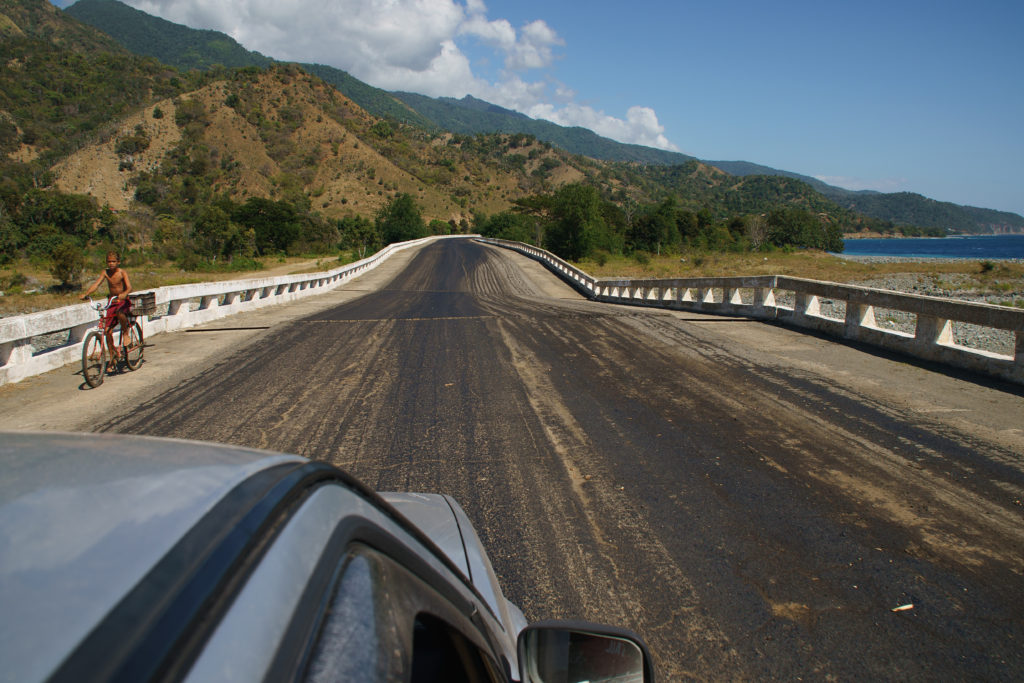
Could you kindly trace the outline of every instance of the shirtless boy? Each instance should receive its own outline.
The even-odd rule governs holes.
[[[106,268],[81,297],[83,301],[105,281],[107,282],[109,298],[117,298],[106,311],[104,322],[107,347],[110,351],[112,363],[119,357],[119,350],[113,341],[113,330],[115,317],[123,334],[128,328],[127,316],[131,304],[128,296],[132,289],[127,272],[119,267],[119,255],[111,250],[106,257]]]

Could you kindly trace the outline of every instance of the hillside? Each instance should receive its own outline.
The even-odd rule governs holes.
[[[830,188],[822,192],[839,204],[852,210],[898,224],[941,227],[951,233],[976,234],[1024,233],[1024,217],[1014,213],[937,201],[915,193],[902,192],[898,193],[854,192]]]
[[[105,127],[110,121],[138,108],[151,99],[173,96],[191,87],[197,80],[182,77],[153,59],[134,55],[103,33],[77,22],[68,21],[64,14],[49,3],[38,0],[1,0],[0,5],[0,27],[5,37],[0,43],[0,62],[6,66],[0,70],[0,152],[8,161],[32,165],[21,170],[23,174],[39,173],[54,161],[94,139],[109,134]]]
[[[241,202],[250,197],[287,198],[294,203],[309,203],[326,217],[373,216],[396,194],[411,194],[427,218],[458,222],[471,218],[470,207],[490,213],[508,208],[509,200],[539,187],[532,173],[545,161],[556,168],[568,163],[564,153],[535,144],[517,144],[495,137],[485,140],[461,140],[381,123],[321,80],[293,66],[281,65],[266,70],[238,72],[175,98],[164,99],[119,121],[116,134],[108,140],[79,150],[53,167],[57,187],[66,192],[91,195],[116,210],[125,210],[154,183],[149,176],[160,175],[173,185],[190,176],[197,185]],[[144,150],[118,153],[126,139],[137,135],[149,140]],[[584,178],[584,173],[567,169],[553,175],[566,180]],[[507,160],[510,150],[533,155],[533,159]]]
[[[44,0],[1,0],[0,22],[9,38],[0,43],[0,54],[11,68],[0,71],[0,170],[9,193],[25,192],[44,177],[62,192],[89,196],[119,212],[131,208],[136,199],[157,194],[167,201],[147,203],[162,213],[181,213],[173,204],[221,194],[240,202],[249,197],[284,198],[329,217],[372,216],[393,197],[404,192],[415,198],[426,218],[465,224],[475,212],[493,213],[509,208],[512,199],[553,186],[584,179],[590,171],[566,153],[530,139],[491,136],[470,139],[379,120],[320,79],[292,65],[178,72],[151,58],[135,56],[107,36],[73,19]],[[122,27],[141,21],[156,28],[154,45],[167,24],[111,0],[89,0],[84,7],[113,8],[123,17]],[[210,42],[193,40],[201,32],[168,30],[169,39],[201,49]]]
[[[0,45],[6,68],[0,70],[0,265],[20,256],[44,261],[61,258],[71,267],[88,245],[139,249],[189,268],[268,252],[330,253],[345,245],[361,253],[389,236],[373,219],[399,200],[413,203],[415,215],[434,232],[465,231],[476,217],[508,210],[515,199],[583,180],[598,170],[593,164],[525,136],[452,136],[373,117],[329,84],[293,65],[182,72],[151,59],[135,56],[105,36],[54,8],[47,0],[1,0],[0,26],[7,37]]]
[[[806,183],[839,205],[856,212],[898,225],[908,225],[942,229],[949,232],[964,234],[995,234],[1024,232],[1024,217],[1014,213],[942,202],[909,192],[885,193],[874,191],[853,191],[829,185],[814,178],[741,161],[732,162],[712,161],[707,163],[736,176],[763,175],[779,176],[796,179]]]

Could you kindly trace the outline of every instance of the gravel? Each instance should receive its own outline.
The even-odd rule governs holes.
[[[974,288],[972,279],[963,274],[953,273],[934,275],[915,273],[891,273],[849,282],[855,285],[954,300],[1000,305],[1009,300],[1016,301],[1024,300],[1024,287],[995,294],[978,291]],[[955,344],[1004,355],[1014,355],[1015,336],[1012,331],[987,328],[954,321],[951,327]],[[916,316],[901,311],[875,310],[876,322],[880,327],[913,334],[916,322]],[[874,263],[920,262],[924,259],[881,256],[841,256],[849,260]],[[958,261],[963,259],[927,259],[931,262]],[[1024,262],[1020,259],[1001,259],[1008,262]]]

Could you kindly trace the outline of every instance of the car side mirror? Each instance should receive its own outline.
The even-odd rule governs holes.
[[[643,640],[633,632],[619,628],[577,621],[547,621],[529,625],[518,636],[519,670],[523,683],[598,683],[604,681],[639,683],[653,683],[655,679],[653,661]]]

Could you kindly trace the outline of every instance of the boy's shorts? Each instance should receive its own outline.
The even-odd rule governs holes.
[[[118,314],[122,312],[126,315],[130,314],[131,306],[130,299],[127,298],[123,300],[117,299],[106,309],[106,313],[104,319],[104,325],[109,329],[118,322],[117,318]]]

